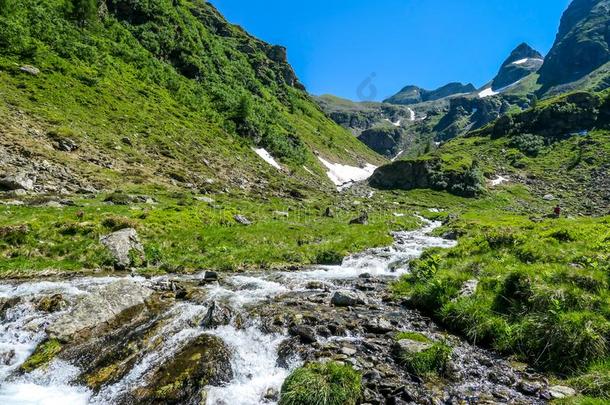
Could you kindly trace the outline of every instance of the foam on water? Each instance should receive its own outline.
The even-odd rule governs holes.
[[[279,392],[282,383],[291,371],[277,366],[278,352],[278,346],[284,340],[285,336],[274,334],[265,334],[256,325],[243,329],[237,329],[232,326],[221,326],[210,333],[221,338],[232,350],[231,366],[235,377],[228,385],[221,387],[208,387],[207,405],[245,405],[268,404],[270,400],[265,400],[264,396],[270,389]],[[294,362],[293,367],[299,365]]]

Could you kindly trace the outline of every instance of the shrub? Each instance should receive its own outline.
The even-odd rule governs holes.
[[[128,228],[137,228],[137,223],[131,219],[126,217],[118,216],[110,216],[102,220],[102,225],[107,228],[114,232],[117,231]]]
[[[104,202],[108,202],[117,205],[129,205],[133,202],[133,198],[130,196],[121,192],[117,191],[107,196],[104,200]]]
[[[349,366],[331,362],[326,364],[316,363],[311,363],[292,372],[282,386],[279,405],[354,405],[358,403],[362,390],[361,375]]]
[[[344,255],[339,252],[332,250],[325,250],[318,253],[315,260],[317,264],[330,265],[339,265],[343,262]]]
[[[410,262],[409,266],[410,270],[411,278],[416,281],[420,282],[429,280],[434,277],[437,272],[440,261],[440,255],[435,254],[431,251],[426,251],[421,257]]]
[[[12,246],[18,246],[24,244],[30,231],[29,225],[15,225],[13,226],[8,226],[0,227],[0,241],[4,242]]]
[[[545,146],[545,142],[543,137],[537,135],[527,134],[518,134],[520,135],[515,135],[510,139],[509,146],[517,149],[521,152],[528,156],[533,157],[537,157]]]
[[[595,365],[590,369],[588,373],[570,380],[570,384],[579,390],[582,394],[605,399],[610,400],[610,362],[606,361]]]
[[[530,301],[534,295],[533,286],[533,280],[531,276],[524,272],[513,272],[506,277],[501,289],[496,298],[495,308],[498,312],[505,313],[518,313],[525,312],[529,309]]]

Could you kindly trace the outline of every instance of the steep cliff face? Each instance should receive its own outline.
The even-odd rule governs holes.
[[[594,71],[606,63],[610,61],[610,0],[574,0],[562,17],[560,28],[553,46],[540,70],[540,81],[546,88],[575,81]]]
[[[512,51],[510,55],[503,63],[497,75],[492,82],[492,89],[495,91],[506,87],[515,83],[538,70],[543,65],[543,59],[542,55],[527,44],[521,43],[516,49]]]

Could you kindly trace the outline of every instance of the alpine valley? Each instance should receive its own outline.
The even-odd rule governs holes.
[[[226,405],[537,404],[596,405],[610,402],[610,0],[573,0],[564,13],[554,45],[546,55],[524,43],[516,45],[483,88],[455,81],[433,91],[409,84],[383,102],[356,102],[331,95],[311,96],[294,72],[284,47],[266,43],[227,21],[212,4],[199,0],[0,0],[0,402],[11,404],[197,404]]]

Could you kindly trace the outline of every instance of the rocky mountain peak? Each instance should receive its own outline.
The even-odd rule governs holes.
[[[543,58],[542,54],[534,49],[526,43],[522,43],[514,49],[509,56],[503,63],[497,75],[493,80],[492,85],[492,90],[497,91],[518,82],[527,76],[539,70],[543,63]]]
[[[506,66],[524,59],[543,59],[542,54],[536,50],[526,43],[522,43],[514,49],[509,56],[501,66]]]

